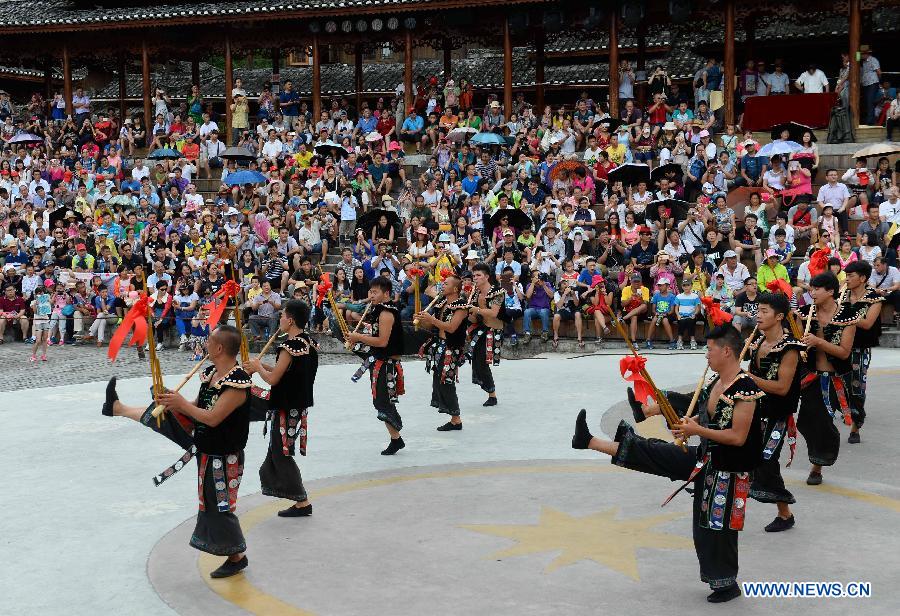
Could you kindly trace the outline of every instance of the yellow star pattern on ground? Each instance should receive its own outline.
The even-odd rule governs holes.
[[[461,525],[466,529],[485,534],[509,538],[516,541],[517,545],[493,554],[489,558],[511,557],[546,552],[559,552],[558,556],[546,567],[545,574],[582,560],[591,560],[639,581],[637,548],[676,549],[692,549],[693,542],[686,537],[654,531],[652,527],[686,515],[679,512],[634,519],[617,519],[618,507],[580,517],[575,517],[549,507],[542,507],[539,522],[535,525]]]

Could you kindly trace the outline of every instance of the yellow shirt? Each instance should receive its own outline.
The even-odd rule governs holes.
[[[293,155],[294,159],[299,167],[305,169],[309,168],[311,164],[312,152],[308,151],[304,153],[297,153]]]
[[[625,160],[626,148],[623,144],[618,144],[615,148],[611,145],[607,147],[605,151],[607,152],[611,161],[612,162],[617,165],[623,164]]]

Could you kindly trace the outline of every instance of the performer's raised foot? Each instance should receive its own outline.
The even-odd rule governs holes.
[[[791,528],[795,525],[795,520],[792,514],[788,518],[784,518],[778,515],[771,523],[764,527],[765,532],[780,532],[785,531]]]
[[[589,430],[586,420],[586,410],[584,408],[578,413],[576,421],[575,432],[572,438],[572,449],[588,449],[590,442],[593,437]]]
[[[237,574],[248,566],[248,560],[245,554],[238,560],[231,560],[231,558],[227,559],[219,568],[210,573],[210,577],[216,579],[229,577]]]
[[[487,399],[483,404],[484,407],[497,406],[498,402],[496,395],[490,395]]]
[[[462,423],[454,423],[450,421],[439,427],[436,430],[441,432],[462,430]]]
[[[277,515],[280,517],[307,517],[312,515],[312,506],[310,502],[304,506],[298,506],[300,503],[297,503],[286,509],[279,511]]]
[[[820,471],[815,470],[811,470],[808,477],[806,481],[807,485],[820,485],[823,479]]]
[[[632,410],[633,416],[636,422],[640,423],[646,419],[646,416],[643,410],[641,403],[637,401],[633,390],[630,386],[627,390],[628,403]]]
[[[861,442],[860,436],[858,431],[851,431],[849,435],[848,440],[847,442],[851,444],[857,444]]]
[[[396,438],[392,438],[387,448],[381,452],[381,455],[393,455],[397,452],[405,447],[405,444],[401,436]]]
[[[104,416],[113,416],[114,414],[113,410],[115,404],[119,399],[116,390],[117,377],[112,377],[109,381],[106,387],[105,399],[101,411]]]
[[[741,596],[740,587],[735,583],[725,588],[716,590],[714,592],[707,596],[707,601],[711,603],[721,603],[726,602]]]

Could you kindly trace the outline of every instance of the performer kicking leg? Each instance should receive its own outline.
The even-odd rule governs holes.
[[[677,444],[639,437],[625,421],[621,422],[613,442],[592,436],[586,424],[585,410],[579,413],[571,446],[576,449],[591,449],[611,456],[613,464],[678,481],[693,482],[694,491],[693,522],[693,537],[700,568],[701,580],[708,583],[713,591],[706,599],[715,603],[728,601],[741,595],[736,580],[738,569],[738,531],[743,528],[744,510],[749,483],[748,471],[758,464],[761,446],[760,423],[756,408],[758,399],[764,396],[747,374],[741,371],[738,359],[743,343],[739,333],[730,324],[713,329],[709,334],[707,356],[711,368],[719,374],[701,392],[699,399],[700,416],[684,419],[673,432],[674,436],[686,439],[694,434],[701,437],[700,447],[688,447],[687,453]]]
[[[301,473],[294,458],[295,442],[301,456],[306,454],[308,409],[313,406],[313,392],[318,363],[316,344],[305,331],[310,315],[310,307],[302,300],[288,300],[282,311],[278,328],[289,336],[277,346],[275,366],[263,363],[258,359],[251,359],[248,365],[248,373],[258,373],[271,387],[268,404],[271,420],[269,445],[266,457],[259,471],[262,491],[264,495],[294,500],[295,504],[277,514],[282,517],[308,516],[312,514],[312,507],[302,481]]]
[[[470,357],[472,368],[472,382],[489,394],[482,406],[495,406],[498,402],[491,366],[499,364],[502,339],[503,321],[498,317],[504,302],[504,291],[500,286],[491,284],[490,267],[483,263],[478,263],[472,268],[474,289],[469,301],[472,306],[469,310],[469,321],[475,324],[471,330]]]
[[[433,371],[432,397],[431,404],[440,412],[450,414],[450,421],[436,429],[440,431],[462,430],[459,404],[456,389],[458,370],[466,335],[467,300],[460,297],[461,279],[452,274],[444,280],[443,287],[444,301],[436,306],[436,316],[423,311],[414,316],[420,324],[435,326],[438,331],[438,339],[433,342],[429,356],[426,360],[426,371]]]
[[[822,481],[822,467],[833,465],[838,457],[840,445],[840,434],[833,419],[839,410],[848,420],[850,413],[847,398],[846,377],[851,370],[850,358],[857,320],[856,315],[848,305],[838,303],[839,284],[837,278],[829,272],[817,275],[810,282],[810,292],[814,303],[802,307],[799,312],[805,321],[814,305],[815,311],[809,334],[804,335],[802,341],[809,349],[806,368],[807,373],[801,381],[801,399],[798,413],[797,428],[806,440],[809,459],[812,465],[807,481],[807,485],[819,485]]]
[[[352,343],[359,342],[370,347],[374,360],[370,367],[373,400],[373,404],[378,414],[378,419],[384,422],[391,439],[387,448],[382,451],[382,455],[392,455],[404,448],[405,444],[400,434],[402,427],[402,419],[395,407],[400,395],[405,393],[402,365],[400,359],[404,346],[404,334],[399,312],[390,302],[392,291],[391,281],[383,277],[377,277],[371,282],[368,297],[373,306],[366,316],[365,332],[348,332],[347,340]]]
[[[117,397],[114,378],[109,382],[102,413],[108,416],[123,416],[138,421],[172,440],[187,450],[180,460],[155,479],[157,485],[182,468],[192,457],[197,456],[200,491],[199,513],[189,545],[207,553],[229,557],[220,567],[211,573],[211,578],[231,577],[247,567],[246,543],[235,511],[249,427],[249,413],[251,377],[236,364],[240,347],[240,334],[234,327],[223,325],[215,330],[209,340],[209,354],[212,364],[202,374],[199,394],[194,402],[187,401],[178,392],[165,392],[158,397],[167,410],[158,426],[151,414],[155,403],[146,408],[124,405]]]
[[[792,459],[796,430],[792,416],[798,406],[800,389],[799,352],[805,349],[801,342],[785,331],[785,320],[791,308],[788,297],[780,293],[775,294],[766,292],[759,294],[757,316],[758,334],[750,344],[750,376],[766,396],[761,399],[759,406],[764,426],[762,458],[759,467],[754,470],[749,496],[760,502],[776,504],[778,511],[776,518],[764,528],[766,532],[779,532],[793,527],[796,522],[789,506],[796,501],[791,492],[786,489],[780,470],[779,456],[785,442],[789,438]]]
[[[849,401],[852,423],[848,443],[854,444],[860,442],[859,431],[866,418],[865,405],[867,372],[871,359],[872,347],[877,346],[881,333],[881,311],[885,298],[868,284],[872,273],[872,266],[866,261],[859,260],[850,264],[845,268],[847,288],[849,292],[846,302],[856,314],[858,320],[851,353],[851,369],[849,393]]]

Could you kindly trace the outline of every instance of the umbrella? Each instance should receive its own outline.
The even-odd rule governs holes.
[[[611,185],[618,181],[622,182],[623,186],[633,186],[642,181],[650,183],[650,167],[645,164],[627,163],[618,166],[608,173],[608,183]]]
[[[670,210],[672,218],[676,221],[686,219],[688,210],[691,204],[685,201],[676,199],[664,199],[662,200],[655,200],[649,203],[646,209],[646,217],[650,220],[659,220],[659,206],[664,205]]]
[[[113,205],[111,206],[120,205],[128,207],[133,206],[132,198],[124,194],[120,194],[113,197],[107,202],[107,205]]]
[[[9,143],[19,143],[26,144],[37,143],[41,143],[45,140],[41,137],[30,133],[21,133],[16,135],[9,140]]]
[[[83,215],[66,207],[58,207],[58,208],[49,213],[49,225],[51,229],[54,227],[57,221],[61,220],[65,223],[66,215],[71,213],[75,215],[77,222],[83,222],[84,218]]]
[[[659,181],[662,177],[668,177],[670,180],[673,179],[672,174],[674,174],[674,178],[676,182],[681,183],[683,179],[683,169],[680,164],[672,163],[668,163],[654,168],[651,172],[651,179],[654,183]]]
[[[381,141],[385,138],[377,131],[370,131],[365,137],[365,142],[376,142]]]
[[[388,220],[388,225],[397,229],[399,222],[398,214],[394,211],[377,208],[368,211],[364,215],[357,219],[356,228],[361,229],[365,232],[367,239],[372,229],[376,226],[381,216],[386,216]]]
[[[789,131],[789,139],[798,142],[802,142],[802,137],[804,132],[810,132],[813,142],[817,141],[814,130],[809,126],[791,121],[792,122],[781,123],[772,127],[771,134],[772,140],[777,140],[781,138],[781,133],[784,129]]]
[[[586,171],[586,166],[580,161],[572,160],[568,160],[559,163],[554,166],[550,173],[550,177],[553,181],[557,179],[562,171],[566,171],[571,174],[573,172],[578,169],[582,169]]]
[[[626,122],[622,120],[610,117],[599,119],[600,120],[595,120],[593,124],[594,126],[605,125],[610,133],[614,132],[621,126],[626,124]]]
[[[853,158],[880,156],[884,156],[900,152],[900,143],[876,143],[865,147],[853,154]]]
[[[314,149],[316,153],[326,157],[332,156],[335,151],[339,157],[345,157],[348,153],[346,149],[338,143],[329,140],[324,143],[315,146]]]
[[[224,152],[221,157],[227,160],[234,160],[238,162],[250,162],[257,158],[248,148],[233,146],[227,148]]]
[[[498,134],[491,132],[480,132],[472,137],[470,140],[470,144],[483,145],[506,145],[507,143],[504,137]]]
[[[485,229],[487,238],[491,236],[495,227],[499,226],[501,219],[505,217],[508,218],[508,225],[519,231],[525,228],[533,227],[533,220],[523,211],[516,208],[507,208],[498,210],[485,222]]]
[[[173,149],[169,148],[161,148],[155,150],[148,155],[147,159],[158,160],[173,160],[181,158],[181,154],[177,151]]]
[[[459,127],[455,128],[448,132],[447,139],[451,141],[463,141],[470,135],[478,133],[477,129],[470,127]]]
[[[758,157],[770,157],[776,155],[783,155],[792,153],[800,150],[803,146],[797,142],[791,141],[778,141],[767,144],[761,148],[757,154]]]
[[[257,171],[248,170],[244,170],[228,174],[223,182],[228,186],[236,186],[248,184],[260,184],[268,182],[267,177]]]

